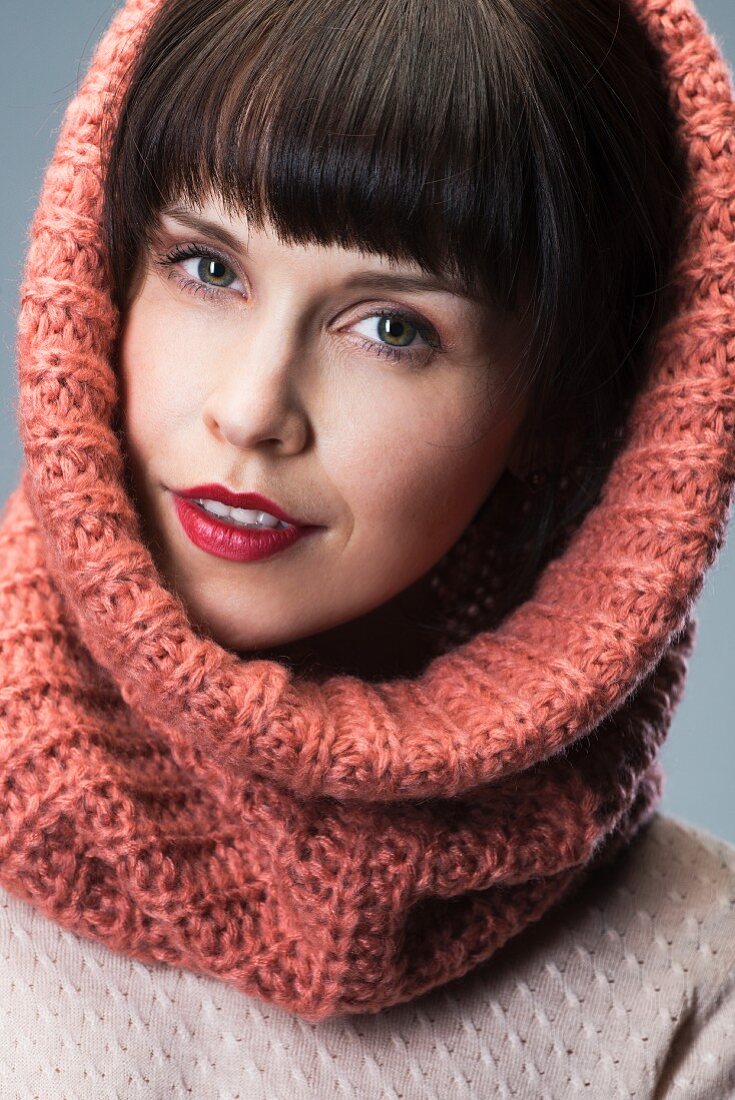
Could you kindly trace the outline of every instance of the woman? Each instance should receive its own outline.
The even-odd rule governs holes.
[[[6,1053],[16,1079],[59,1094],[334,1095],[571,1095],[724,1096],[733,1085],[733,848],[656,811],[663,781],[656,757],[681,693],[694,634],[693,603],[723,538],[735,471],[732,342],[732,93],[725,68],[692,5],[679,0],[423,4],[130,0],[116,17],[68,114],[33,226],[20,312],[18,415],[27,468],[4,513],[0,535],[4,687],[0,868],[9,948],[5,1002],[32,1018],[51,993],[22,977],[45,947],[54,997],[74,986],[72,1024],[51,1023],[26,1061]],[[103,1058],[82,1022],[104,999]],[[142,1016],[144,1048],[130,1034]]]

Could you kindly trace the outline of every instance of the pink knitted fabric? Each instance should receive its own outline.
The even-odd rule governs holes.
[[[378,1011],[467,973],[572,889],[591,867],[611,858],[652,814],[663,784],[656,756],[681,693],[693,634],[693,604],[723,540],[735,475],[735,178],[732,91],[728,71],[690,0],[636,0],[635,8],[665,56],[667,80],[692,172],[687,235],[675,275],[679,303],[628,417],[625,442],[613,460],[601,497],[540,572],[532,594],[503,616],[498,600],[503,587],[502,518],[520,505],[498,491],[488,527],[471,526],[436,569],[448,615],[441,649],[418,675],[373,683],[347,675],[310,679],[277,662],[239,657],[193,629],[183,604],[162,582],[141,535],[138,515],[125,487],[123,454],[112,424],[119,393],[112,355],[118,321],[103,275],[100,223],[100,125],[104,111],[115,111],[126,71],[157,0],[127,0],[99,45],[84,84],[68,110],[32,226],[18,327],[19,423],[26,465],[0,524],[0,884],[67,928],[127,955],[209,974],[313,1022],[335,1015]]]

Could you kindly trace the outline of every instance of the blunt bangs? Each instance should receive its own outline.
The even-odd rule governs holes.
[[[285,243],[337,245],[414,263],[431,274],[449,274],[468,293],[479,293],[508,308],[516,307],[522,250],[528,237],[532,199],[529,175],[530,137],[513,73],[487,21],[477,19],[468,3],[428,4],[414,0],[398,5],[349,0],[301,0],[295,3],[231,0],[165,3],[140,56],[113,145],[117,198],[149,221],[163,205],[182,198],[195,205],[213,195],[232,216],[244,213],[254,227],[269,219]],[[516,110],[496,91],[501,88],[516,102]]]
[[[268,220],[285,243],[338,245],[417,265],[432,275],[449,276],[465,290],[521,321],[526,343],[505,384],[515,400],[534,387],[525,433],[529,456],[541,456],[554,477],[563,472],[569,438],[583,444],[610,433],[640,382],[669,304],[665,292],[678,241],[686,172],[656,48],[624,0],[165,0],[156,10],[136,56],[117,119],[111,110],[103,218],[114,300],[122,312],[144,249],[165,205],[183,200],[196,207],[213,198],[228,213],[261,228]]]

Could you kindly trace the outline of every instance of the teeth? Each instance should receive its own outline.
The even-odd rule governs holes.
[[[209,512],[221,518],[225,518],[239,525],[252,527],[283,528],[289,526],[265,511],[229,507],[221,502],[205,499],[201,499],[196,502]]]

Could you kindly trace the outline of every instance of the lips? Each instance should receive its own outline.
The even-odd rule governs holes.
[[[216,557],[237,562],[254,562],[286,551],[296,543],[317,535],[322,528],[315,526],[303,526],[293,525],[281,528],[255,528],[234,525],[210,514],[195,501],[173,493],[171,499],[182,528],[191,542],[201,550]]]
[[[181,489],[171,489],[173,493],[186,499],[207,499],[217,501],[234,508],[240,508],[264,511],[278,519],[295,527],[305,527],[312,526],[292,517],[275,502],[258,493],[236,493],[219,484],[207,484]]]

